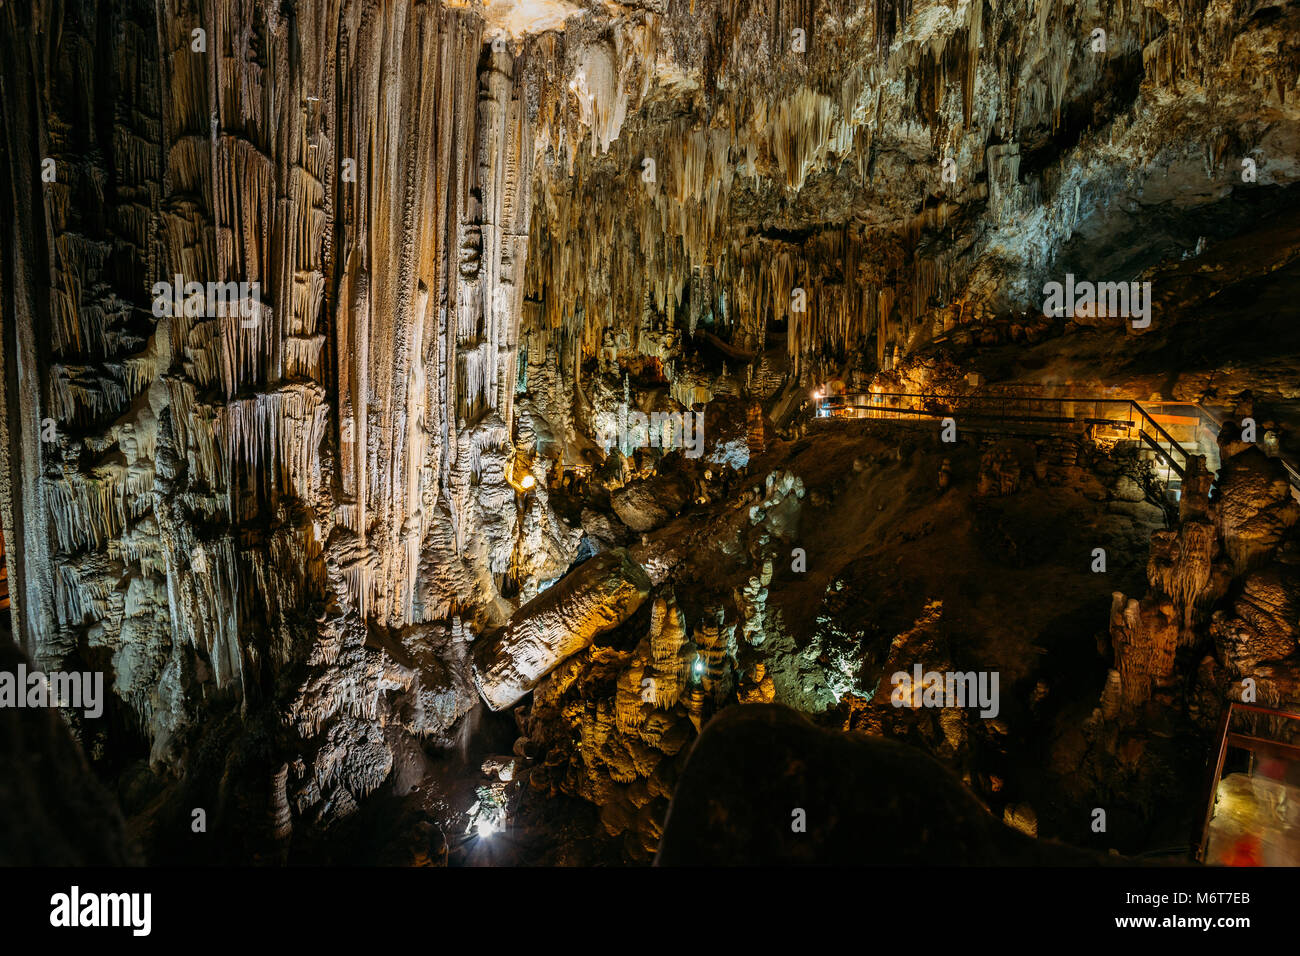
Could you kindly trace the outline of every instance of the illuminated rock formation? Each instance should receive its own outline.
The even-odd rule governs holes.
[[[26,555],[17,623],[36,659],[50,663],[79,647],[111,656],[115,693],[152,741],[155,760],[174,759],[172,745],[214,692],[261,705],[276,683],[310,660],[327,699],[364,697],[387,666],[365,643],[368,628],[409,628],[463,611],[480,622],[502,618],[491,577],[508,567],[512,548],[511,425],[533,149],[522,89],[509,48],[485,52],[482,19],[435,5],[303,7],[238,2],[153,8],[36,5],[26,29],[60,35],[56,48],[6,47],[14,68],[52,77],[76,61],[87,69],[30,103],[33,128],[9,127],[11,172],[46,228],[29,221],[12,252],[51,265],[48,279],[32,268],[9,293],[51,303],[6,317],[32,377],[8,411],[22,450],[4,530]],[[157,315],[150,285],[178,275],[195,282],[238,280],[260,283],[260,303],[251,316]],[[300,813],[334,771],[298,765],[287,784]],[[365,756],[360,727],[355,751],[345,744],[323,766],[359,760],[357,797],[384,779]],[[315,735],[337,709],[317,706],[302,731]],[[93,74],[115,77],[95,102],[86,82]],[[55,180],[41,183],[36,154],[55,160]],[[101,28],[122,42],[99,47]]]
[[[473,655],[473,678],[485,700],[495,711],[513,705],[562,661],[590,645],[598,635],[622,623],[637,610],[650,591],[650,583],[643,570],[622,549],[598,555],[520,609],[501,632],[476,644]]]

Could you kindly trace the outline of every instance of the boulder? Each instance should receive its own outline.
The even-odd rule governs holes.
[[[747,704],[728,708],[710,721],[691,752],[670,804],[655,865],[932,864],[1083,864],[1103,862],[1103,857],[1023,835],[994,818],[951,772],[924,753],[891,740],[817,728],[793,710],[779,705]]]
[[[643,532],[658,526],[677,514],[690,498],[690,487],[686,480],[679,474],[657,476],[643,481],[634,482],[615,492],[611,497],[612,506],[619,519],[634,531]]]

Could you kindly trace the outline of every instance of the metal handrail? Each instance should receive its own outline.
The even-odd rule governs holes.
[[[1185,467],[1190,457],[1184,448],[1136,401],[1130,400],[1132,406],[1165,441],[1169,442],[1172,448],[1176,448],[1183,457]],[[1166,456],[1171,465],[1177,466]],[[1155,442],[1150,443],[1155,446]]]
[[[1082,415],[1071,413],[1054,416],[1025,415],[1023,405],[1039,406],[1091,405],[1098,410],[1104,405],[1135,411],[1142,422],[1164,440],[1173,443],[1186,458],[1186,452],[1143,408],[1131,399],[1116,399],[1082,396],[1044,397],[1039,396],[961,395],[948,396],[937,393],[879,392],[846,392],[821,399],[819,407],[825,409],[841,407],[867,411],[876,411],[889,415],[912,415],[924,417],[939,417],[945,413],[952,414],[960,405],[973,406],[981,416],[1038,421],[1099,423],[1116,420],[1108,417]],[[922,407],[899,406],[900,401]],[[997,414],[988,416],[990,405]],[[1128,424],[1134,424],[1130,415]]]
[[[1217,800],[1217,790],[1229,746],[1235,746],[1250,748],[1251,744],[1242,740],[1241,736],[1231,733],[1231,719],[1236,710],[1262,714],[1271,717],[1300,721],[1300,714],[1265,707],[1258,705],[1229,700],[1222,714],[1217,735],[1219,742],[1217,758],[1210,782],[1209,795],[1195,854],[1197,860],[1203,862],[1208,848],[1209,829],[1212,821]]]
[[[924,417],[935,418],[953,416],[960,405],[976,406],[975,417],[994,417],[1002,420],[1062,424],[1068,422],[1087,424],[1104,424],[1118,419],[1072,414],[1049,416],[1024,414],[1019,406],[1050,405],[1056,406],[1089,404],[1099,411],[1104,407],[1128,407],[1127,425],[1136,426],[1141,440],[1159,455],[1180,478],[1184,478],[1192,455],[1141,403],[1134,399],[1073,395],[1054,396],[1032,395],[1008,395],[995,393],[942,395],[938,393],[847,391],[819,399],[818,409],[846,408],[878,413],[883,417]],[[1192,409],[1216,430],[1224,424],[1213,411],[1196,402],[1161,402],[1162,406],[1172,405]],[[1300,497],[1300,467],[1280,454],[1275,459],[1281,463],[1291,484]],[[1001,413],[989,416],[987,410],[991,405]],[[922,407],[899,407],[900,402],[913,404]],[[1015,387],[1030,388],[1011,383],[997,388]]]
[[[1005,396],[993,394],[974,395],[968,394],[964,395],[958,394],[950,397],[957,400],[968,399],[1009,402],[1064,403],[1084,403],[1126,405],[1134,404],[1132,399],[1106,398],[1091,396],[1063,396],[1059,397],[1037,396]],[[874,398],[878,397],[932,399],[947,399],[936,392],[924,393],[853,391],[825,397],[821,401],[829,401],[839,398],[865,396]]]
[[[1146,432],[1139,431],[1140,438],[1164,460],[1172,470],[1178,474],[1180,480],[1186,478],[1186,469],[1173,460],[1172,456],[1167,453],[1160,444],[1150,437]]]

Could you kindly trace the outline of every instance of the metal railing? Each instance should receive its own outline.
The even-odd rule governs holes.
[[[1211,471],[1218,471],[1217,439],[1225,418],[1213,409],[1194,402],[1139,402],[1133,399],[1086,396],[1027,394],[1030,386],[998,385],[996,391],[956,394],[855,391],[818,399],[818,417],[845,417],[902,420],[957,418],[981,426],[1003,424],[1045,428],[1094,426],[1120,428],[1125,436],[1152,451],[1166,467],[1165,481],[1184,479],[1193,453],[1205,453]],[[1283,466],[1296,498],[1300,500],[1300,465],[1281,452],[1272,456]],[[1169,429],[1190,431],[1190,437],[1179,439]]]
[[[818,417],[846,417],[903,420],[961,418],[965,423],[1056,427],[1091,426],[1119,427],[1135,441],[1143,443],[1157,455],[1180,480],[1185,476],[1190,454],[1151,413],[1136,401],[1088,396],[1048,396],[987,393],[944,395],[934,393],[871,392],[850,392],[819,399]]]
[[[1230,700],[1221,717],[1218,735],[1217,759],[1210,778],[1209,794],[1196,847],[1195,858],[1203,863],[1208,849],[1210,828],[1216,808],[1219,782],[1222,776],[1228,750],[1234,747],[1257,753],[1264,753],[1287,760],[1300,762],[1300,746],[1286,741],[1260,736],[1259,728],[1251,728],[1251,734],[1232,731],[1232,718],[1241,713],[1261,715],[1276,722],[1274,737],[1281,736],[1280,727],[1287,721],[1297,721],[1295,733],[1300,736],[1300,714]]]

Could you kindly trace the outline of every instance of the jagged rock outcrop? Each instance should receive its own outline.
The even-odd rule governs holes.
[[[656,865],[931,864],[1096,864],[1098,857],[1057,844],[1034,840],[994,819],[949,771],[919,751],[889,740],[816,728],[791,709],[775,705],[742,705],[723,712],[708,725],[692,750],[670,806]]]

